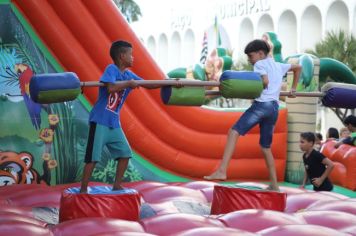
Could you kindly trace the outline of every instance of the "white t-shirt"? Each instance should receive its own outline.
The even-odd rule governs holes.
[[[276,62],[275,62],[273,58],[269,57],[265,58],[265,59],[257,61],[254,65],[254,72],[255,72],[259,73],[262,77],[262,75],[267,75],[269,82],[267,88],[263,90],[260,96],[255,100],[262,102],[266,102],[276,100],[274,101],[278,101],[283,77],[288,71],[291,67],[291,64],[287,64]]]

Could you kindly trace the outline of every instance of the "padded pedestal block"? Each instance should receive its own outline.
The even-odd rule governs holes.
[[[214,186],[213,199],[211,209],[211,214],[215,215],[219,214],[223,214],[239,210],[246,209],[265,209],[279,211],[284,211],[286,204],[286,194],[277,192],[262,190],[253,190],[241,188],[226,186],[217,185]]]
[[[114,218],[132,221],[139,221],[140,197],[139,193],[133,189],[128,189],[113,191],[111,187],[105,186],[96,186],[94,187],[88,187],[88,194],[83,194],[79,193],[79,188],[75,187],[64,190],[61,197],[60,204],[59,221],[62,222],[75,219],[87,217],[103,217]]]

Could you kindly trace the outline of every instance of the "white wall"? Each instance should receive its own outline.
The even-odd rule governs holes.
[[[191,66],[199,62],[204,32],[208,33],[209,50],[211,51],[216,45],[214,20],[217,16],[219,28],[224,46],[234,51],[234,60],[240,60],[245,57],[243,51],[246,44],[254,38],[261,38],[263,31],[276,31],[282,44],[282,53],[283,57],[302,52],[306,49],[314,48],[315,44],[323,38],[328,30],[336,30],[340,29],[353,33],[356,37],[356,0],[208,0],[149,0],[134,0],[140,5],[143,16],[140,21],[132,24],[133,29],[139,37],[144,39],[145,45],[163,70],[167,72],[173,68]],[[323,134],[329,126],[334,126],[339,129],[342,125],[331,110],[327,109],[320,112],[319,116],[324,116],[321,126]]]
[[[146,47],[153,58],[156,58],[156,51],[157,49],[156,42],[153,36],[150,36],[147,41]]]
[[[252,22],[251,19],[247,18],[245,18],[241,23],[239,28],[238,41],[238,46],[237,44],[239,54],[239,58],[245,54],[243,52],[245,47],[249,41],[253,40],[254,36],[254,27]]]
[[[298,43],[297,45],[298,38],[297,35],[297,22],[295,14],[290,10],[285,10],[281,15],[278,21],[278,25],[277,34],[280,41],[283,42],[282,47],[282,56],[297,54]]]
[[[352,16],[353,22],[352,20],[353,26],[352,31],[354,36],[356,37],[356,4],[353,11],[353,18]]]
[[[264,14],[258,21],[257,25],[257,29],[256,33],[255,38],[261,38],[264,33],[267,32],[271,31],[273,32],[275,31],[274,26],[274,24],[272,18],[269,14]]]
[[[301,17],[299,40],[300,42],[299,52],[303,52],[308,49],[313,49],[316,43],[320,41],[322,37],[322,26],[321,15],[320,11],[315,5],[311,5],[306,8]]]
[[[184,35],[182,53],[183,51],[183,66],[189,66],[195,64],[193,63],[197,63],[195,51],[195,37],[193,31],[190,29],[188,29],[185,33]]]
[[[326,14],[326,18],[325,23],[326,21],[325,31],[332,31],[337,32],[341,30],[345,32],[349,33],[350,24],[349,23],[349,13],[347,7],[344,2],[340,1],[337,1],[332,3],[328,10]]]
[[[180,65],[184,62],[181,60],[182,56],[182,42],[181,37],[177,31],[175,32],[174,32],[171,38],[171,40],[169,52],[170,52],[168,68],[173,69],[179,65]]]
[[[243,56],[243,50],[246,44],[254,38],[260,38],[265,31],[276,31],[282,44],[282,55],[285,57],[292,54],[303,52],[307,49],[313,49],[316,43],[322,39],[328,30],[336,30],[341,29],[356,35],[356,0],[350,0],[264,0],[260,1],[254,0],[196,0],[192,1],[184,0],[177,1],[155,0],[135,0],[140,5],[143,16],[140,21],[132,24],[134,30],[146,43],[147,48],[155,59],[160,63],[162,68],[168,69],[185,66],[189,63],[194,64],[199,62],[201,48],[204,32],[209,32],[209,50],[215,47],[216,41],[214,32],[214,18],[217,17],[224,48],[229,46],[235,55]],[[168,41],[161,39],[163,33]],[[181,51],[179,50],[179,38]]]
[[[158,63],[163,70],[167,70],[168,68],[168,58],[169,54],[168,47],[168,41],[167,37],[163,32],[159,37],[157,49],[157,59]]]

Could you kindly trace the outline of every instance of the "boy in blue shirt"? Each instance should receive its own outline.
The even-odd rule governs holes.
[[[282,64],[284,63],[275,62],[273,58],[268,56],[270,48],[264,40],[252,40],[246,47],[244,52],[247,56],[249,61],[254,67],[254,71],[261,75],[264,90],[262,91],[260,96],[253,103],[251,107],[247,110],[230,130],[228,136],[222,160],[217,170],[209,176],[203,176],[207,180],[225,180],[228,165],[236,146],[236,143],[240,135],[244,135],[258,123],[260,127],[260,144],[268,169],[271,183],[268,189],[271,190],[279,191],[273,155],[270,148],[272,141],[274,127],[278,117],[278,107],[279,95],[281,88],[283,76],[289,71],[293,71],[294,75],[290,97],[294,95],[301,70],[301,65]]]
[[[132,152],[129,144],[121,127],[120,120],[120,111],[128,95],[134,88],[138,87],[137,80],[143,80],[127,68],[132,66],[133,61],[132,50],[132,45],[125,41],[117,41],[111,44],[110,55],[114,64],[108,65],[99,81],[105,83],[105,86],[99,88],[99,96],[89,116],[90,127],[85,159],[85,163],[80,192],[86,193],[89,180],[96,164],[101,159],[101,155],[104,145],[108,148],[113,159],[118,160],[115,181],[113,185],[113,190],[118,190],[122,189],[121,182],[128,165],[128,161],[132,156]],[[160,87],[153,85],[144,85],[141,87],[151,89]],[[124,83],[114,84],[118,81],[122,81]]]

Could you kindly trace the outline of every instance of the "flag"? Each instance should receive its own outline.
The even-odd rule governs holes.
[[[207,34],[208,33],[204,32],[203,42],[202,43],[202,47],[200,61],[201,64],[205,64],[206,58],[207,60],[208,50],[208,43]]]
[[[219,31],[219,27],[218,23],[217,16],[215,16],[214,27],[215,32],[216,36],[216,47],[220,47],[222,43],[221,40],[220,32]]]

